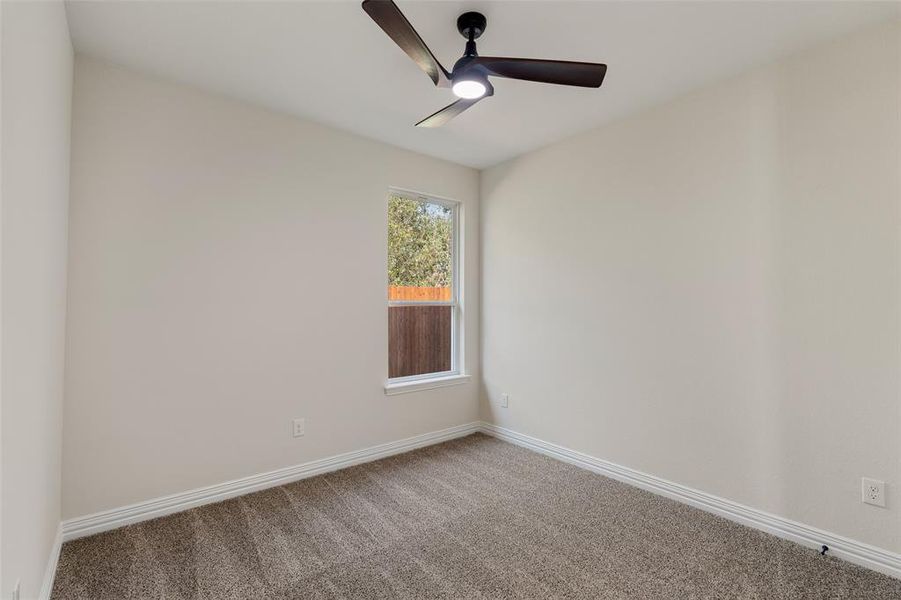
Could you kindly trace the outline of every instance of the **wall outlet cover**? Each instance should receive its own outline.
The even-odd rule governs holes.
[[[305,418],[293,419],[293,437],[300,437],[304,436],[305,432]]]
[[[501,402],[500,400],[501,407],[506,408],[509,406],[509,394],[505,393],[504,392],[501,396]]]
[[[862,478],[862,502],[866,504],[882,507],[886,507],[885,488],[885,482],[883,481],[867,478]]]

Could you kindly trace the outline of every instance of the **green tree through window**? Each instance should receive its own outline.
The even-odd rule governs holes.
[[[441,205],[392,195],[389,199],[388,218],[388,264],[389,286],[450,287],[452,280],[452,244],[453,210]]]

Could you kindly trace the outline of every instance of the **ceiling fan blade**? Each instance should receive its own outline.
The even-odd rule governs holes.
[[[567,61],[479,56],[473,59],[470,64],[483,66],[490,75],[537,82],[595,88],[600,87],[603,81],[607,69],[606,64]]]
[[[433,128],[442,126],[486,96],[473,99],[460,99],[429,116],[416,124],[417,127],[424,127]]]
[[[390,0],[365,0],[361,3],[363,9],[386,33],[432,80],[438,87],[450,87],[449,74],[438,61],[412,26],[394,2]]]

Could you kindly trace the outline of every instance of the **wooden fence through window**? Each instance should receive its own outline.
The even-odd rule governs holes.
[[[425,306],[407,305],[389,307],[389,377],[391,378],[450,371],[452,366],[451,354],[452,348],[452,306]],[[451,296],[449,287],[435,288],[423,287],[389,286],[389,300],[449,301]]]

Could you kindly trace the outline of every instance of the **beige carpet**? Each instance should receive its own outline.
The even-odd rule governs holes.
[[[479,434],[470,437],[64,544],[52,598],[56,600],[95,599],[260,599],[483,598],[587,599],[716,598],[800,599],[855,598],[872,600],[901,598],[901,582],[634,488]]]

